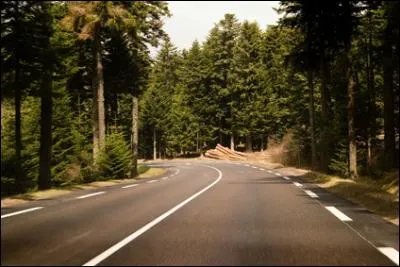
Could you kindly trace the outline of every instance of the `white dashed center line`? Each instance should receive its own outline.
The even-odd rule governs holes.
[[[8,217],[9,217],[25,213],[34,211],[35,210],[41,209],[44,207],[35,207],[33,208],[27,209],[11,213],[3,215],[1,215],[1,219]]]
[[[82,199],[98,195],[103,194],[106,192],[104,191],[100,191],[102,192],[98,192],[94,193],[81,196],[75,198],[78,199]]]
[[[124,189],[134,187],[139,185],[137,184],[133,184],[131,185],[123,186],[122,188]]]

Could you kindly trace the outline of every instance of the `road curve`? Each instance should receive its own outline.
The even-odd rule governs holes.
[[[167,167],[170,171],[163,176],[138,183],[119,185],[109,188],[65,197],[62,201],[34,202],[12,211],[2,210],[1,229],[1,265],[201,265],[366,265],[393,266],[398,258],[398,242],[393,234],[399,229],[386,225],[382,226],[388,237],[378,242],[372,241],[362,231],[358,231],[358,215],[347,212],[346,206],[323,202],[321,193],[289,177],[279,176],[279,172],[267,170],[253,165],[211,161],[174,161],[159,164]]]

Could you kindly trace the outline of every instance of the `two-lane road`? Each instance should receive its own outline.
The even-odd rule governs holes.
[[[72,195],[69,199],[39,206],[33,203],[21,210],[6,213],[2,211],[1,227],[1,265],[8,265],[208,265],[395,265],[393,257],[398,257],[398,241],[389,240],[393,246],[382,249],[359,233],[351,224],[355,217],[340,212],[340,207],[326,206],[314,192],[293,181],[290,177],[277,176],[275,172],[251,165],[212,161],[172,161],[164,164],[170,171],[165,175],[145,182],[120,185],[78,196]],[[384,226],[395,232],[394,226]]]

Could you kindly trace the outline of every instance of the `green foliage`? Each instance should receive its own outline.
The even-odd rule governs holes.
[[[99,174],[102,176],[98,179],[110,179],[108,178],[116,179],[127,178],[131,165],[131,157],[132,159],[131,151],[129,145],[125,142],[123,134],[119,133],[113,133],[108,135],[106,139],[106,144],[104,150],[99,157]]]
[[[332,159],[328,167],[336,173],[343,177],[348,177],[349,175],[348,150],[348,146],[345,140],[338,144],[337,148],[335,152],[335,155]]]

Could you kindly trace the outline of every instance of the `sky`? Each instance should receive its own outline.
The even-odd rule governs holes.
[[[222,19],[226,13],[231,13],[235,14],[237,19],[241,22],[245,20],[256,21],[264,31],[267,25],[277,24],[278,14],[272,9],[279,6],[279,1],[167,1],[172,17],[164,19],[164,29],[170,37],[174,45],[181,49],[189,49],[193,41],[196,39],[200,42],[204,41],[212,27]],[[150,48],[151,54],[153,58],[160,48]]]

